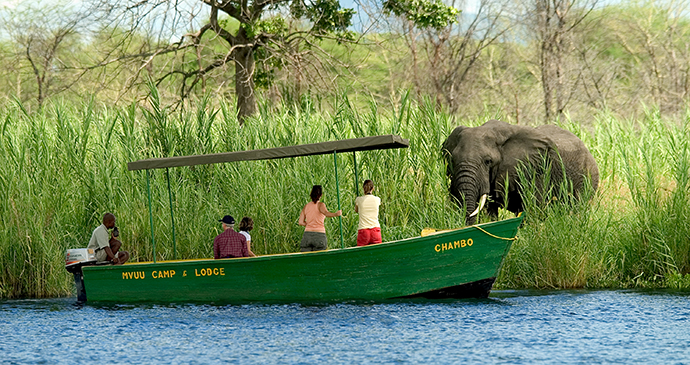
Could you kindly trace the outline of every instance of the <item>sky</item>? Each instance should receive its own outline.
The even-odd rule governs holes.
[[[0,0],[0,8],[4,7],[11,8],[15,8],[19,3],[23,1],[28,1],[26,0]],[[467,0],[466,3],[464,11],[471,13],[476,9],[476,4],[478,4],[479,0]],[[356,4],[357,0],[341,0],[341,6],[345,8],[357,8]],[[70,2],[78,2],[78,0],[73,0]]]
[[[0,0],[0,7],[5,7],[14,8],[19,2],[19,0]]]

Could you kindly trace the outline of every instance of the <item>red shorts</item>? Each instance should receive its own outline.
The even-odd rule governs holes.
[[[381,228],[379,227],[368,229],[362,229],[358,230],[357,241],[357,246],[364,246],[372,244],[382,243]]]

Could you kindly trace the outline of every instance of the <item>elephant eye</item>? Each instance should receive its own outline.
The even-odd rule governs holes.
[[[492,163],[492,159],[490,158],[486,158],[484,161],[484,163],[488,166],[490,166]]]

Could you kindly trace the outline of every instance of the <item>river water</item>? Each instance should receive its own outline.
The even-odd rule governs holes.
[[[653,291],[494,291],[489,299],[434,302],[352,303],[317,306],[298,305],[252,305],[230,306],[196,305],[156,305],[78,306],[73,299],[0,301],[0,364],[73,364],[77,363],[186,364],[238,363],[245,364],[361,364],[453,364],[457,363],[510,364],[570,363],[574,364],[631,363],[690,364],[690,293]]]

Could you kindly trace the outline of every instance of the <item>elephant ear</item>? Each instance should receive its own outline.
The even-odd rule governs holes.
[[[455,149],[459,142],[462,131],[468,127],[462,126],[457,126],[451,133],[443,143],[441,151],[442,155],[446,162],[447,166],[447,175],[450,176],[452,175],[452,151]]]
[[[505,141],[501,147],[502,161],[498,168],[496,175],[495,182],[500,185],[501,191],[507,175],[509,184],[508,191],[517,191],[518,173],[518,168],[525,166],[532,169],[538,173],[541,171],[545,157],[547,162],[551,160],[556,153],[553,141],[545,134],[533,128],[520,126],[514,126],[514,131]]]

